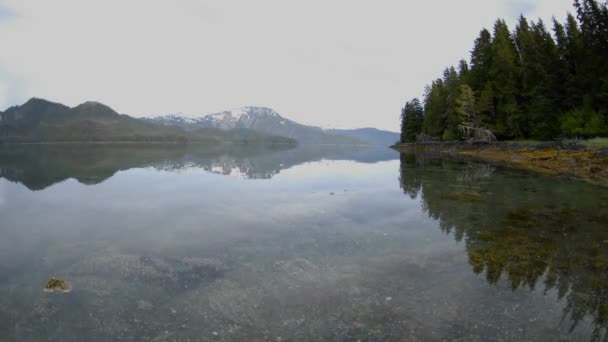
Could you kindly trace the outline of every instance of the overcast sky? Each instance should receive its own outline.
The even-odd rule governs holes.
[[[469,56],[473,41],[482,27],[490,28],[498,16],[512,24],[522,11],[529,18],[541,17],[548,22],[553,15],[562,20],[572,8],[572,0],[440,0],[428,1],[390,0],[169,0],[0,0],[0,111],[35,96],[74,106],[88,100],[103,102],[119,112],[139,117],[179,112],[193,116],[249,105],[272,107],[284,116],[299,122],[327,127],[351,128],[369,126],[398,131],[399,111],[405,100],[422,94],[425,84],[441,75],[443,68]]]

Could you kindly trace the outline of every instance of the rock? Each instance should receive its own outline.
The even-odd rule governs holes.
[[[63,293],[67,293],[71,291],[71,287],[66,281],[56,278],[52,277],[47,283],[44,289],[43,290],[50,293],[56,292]]]

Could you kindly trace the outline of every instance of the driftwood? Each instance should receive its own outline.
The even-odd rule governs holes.
[[[421,133],[416,136],[416,142],[419,143],[431,143],[438,142],[438,139],[424,133]]]
[[[497,141],[496,137],[490,130],[483,127],[475,127],[464,125],[459,125],[458,128],[464,138],[471,142],[475,142],[492,143]]]

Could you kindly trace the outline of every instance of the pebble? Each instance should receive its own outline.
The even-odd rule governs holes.
[[[215,331],[214,332],[213,330],[212,335],[217,336],[219,335],[219,333]]]
[[[392,297],[387,297],[386,296],[385,301],[387,301],[387,302],[392,300]]]

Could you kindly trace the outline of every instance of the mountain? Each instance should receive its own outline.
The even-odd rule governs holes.
[[[382,146],[390,146],[396,144],[400,139],[400,134],[395,132],[381,130],[374,128],[362,128],[358,129],[347,130],[343,129],[332,129],[325,131],[331,134],[341,135],[348,136],[371,142],[375,145]]]
[[[186,141],[186,133],[180,128],[156,125],[124,115],[118,114],[109,107],[97,102],[87,102],[73,108],[60,104],[37,98],[33,98],[22,105],[9,108],[1,114],[0,127],[0,141],[31,142],[60,141],[72,142],[77,141],[140,141],[153,140]]]
[[[199,128],[186,130],[176,125],[157,124],[148,120],[137,119],[123,114],[119,114],[106,105],[96,102],[87,102],[73,108],[61,104],[48,101],[43,99],[33,98],[22,105],[9,108],[0,115],[0,142],[143,142],[147,141],[164,142],[196,142],[214,144],[229,142],[234,143],[249,143],[296,144],[293,139],[267,134],[252,130],[243,129],[223,130],[215,128]]]
[[[259,107],[244,107],[236,110],[229,110],[217,113],[207,115],[197,118],[188,118],[178,115],[173,115],[163,116],[147,119],[148,121],[158,123],[165,125],[175,125],[188,130],[193,130],[199,128],[216,128],[225,130],[238,128],[243,129],[249,129],[268,134],[274,134],[291,138],[296,140],[300,143],[309,144],[344,144],[367,145],[371,142],[359,138],[359,137],[332,133],[324,130],[318,127],[303,125],[283,117],[273,110],[269,108]]]
[[[214,144],[229,142],[234,143],[295,144],[299,142],[306,144],[321,145],[374,145],[389,146],[398,140],[398,134],[370,128],[351,130],[324,130],[318,127],[303,125],[283,117],[270,108],[256,107],[248,107],[216,113],[196,118],[190,118],[177,114],[151,118],[140,119],[115,112],[112,108],[97,102],[86,102],[73,108],[60,104],[37,98],[32,98],[23,105],[11,107],[0,113],[0,142],[183,142],[192,142]]]

